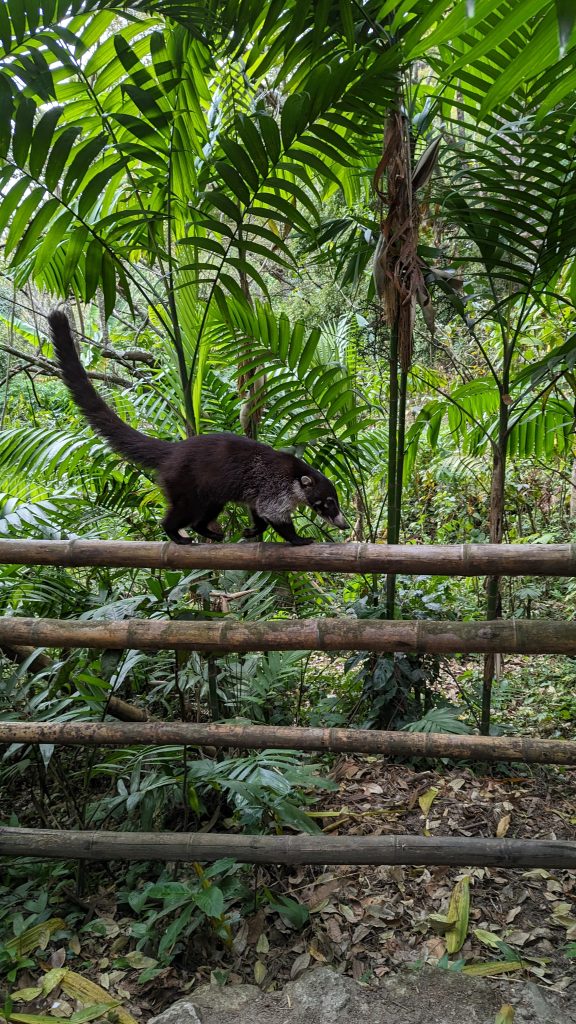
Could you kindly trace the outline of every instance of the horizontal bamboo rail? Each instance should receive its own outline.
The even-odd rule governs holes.
[[[211,652],[237,652],[283,650],[321,650],[326,651],[367,650],[376,652],[469,653],[576,654],[576,623],[550,620],[502,620],[467,622],[420,620],[416,621],[360,620],[349,618],[253,621],[240,622],[231,619],[186,621],[155,620],[89,621],[0,617],[0,647],[3,643],[64,648],[129,649],[150,650],[175,649]]]
[[[220,569],[326,571],[330,572],[431,574],[468,576],[503,575],[576,576],[576,545],[494,545],[490,544],[450,545],[397,545],[346,543],[316,544],[302,548],[278,543],[244,544],[194,544],[183,546],[167,542],[73,540],[69,541],[4,540],[0,541],[0,564],[130,567],[137,568]]]
[[[198,862],[215,861],[229,856],[246,863],[304,864],[382,864],[480,866],[519,868],[538,867],[576,869],[576,842],[561,840],[516,840],[512,839],[416,836],[408,835],[345,837],[320,835],[262,836],[219,834],[128,833],[87,831],[83,832],[0,827],[0,856],[10,856],[88,860],[148,860]]]
[[[458,735],[332,728],[293,727],[176,722],[119,723],[107,722],[30,722],[8,721],[0,723],[0,744],[33,743],[86,746],[183,745],[259,749],[280,748],[307,751],[363,753],[390,757],[463,758],[486,762],[516,761],[550,764],[576,764],[576,741],[534,739],[529,737]]]

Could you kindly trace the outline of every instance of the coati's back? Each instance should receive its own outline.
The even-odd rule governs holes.
[[[229,433],[214,433],[189,438],[174,445],[160,467],[159,478],[171,491],[178,481],[184,482],[193,480],[199,491],[209,490],[215,502],[235,501],[251,505],[261,496],[264,490],[272,495],[279,489],[284,490],[296,479],[299,466],[302,473],[314,472],[289,453],[277,452],[269,446],[245,437]]]

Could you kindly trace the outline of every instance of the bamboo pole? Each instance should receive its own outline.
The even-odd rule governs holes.
[[[176,722],[119,723],[107,722],[34,722],[0,721],[0,744],[33,743],[87,746],[184,745],[256,749],[279,748],[307,751],[362,753],[397,758],[463,758],[485,762],[518,761],[529,763],[560,764],[576,764],[576,741],[549,739],[534,739],[530,737],[459,735],[348,729],[268,726],[227,723],[223,724]]]
[[[346,837],[318,835],[268,836],[192,833],[186,834],[73,831],[0,827],[0,856],[51,858],[66,860],[117,860],[206,862],[228,857],[247,863],[304,864],[398,864],[415,865],[494,866],[512,868],[536,867],[570,869],[576,868],[576,842],[561,840],[527,840],[399,835]]]
[[[134,619],[119,621],[85,621],[11,617],[0,617],[0,646],[4,643],[62,648],[129,649],[150,650],[175,649],[214,652],[238,652],[280,650],[320,650],[329,651],[362,650],[380,652],[461,653],[483,653],[493,651],[503,653],[542,654],[554,653],[576,655],[576,623],[550,620],[504,620],[467,622],[420,620],[416,621],[358,620],[350,618],[253,621],[235,621],[231,619],[184,621]]]
[[[491,574],[565,576],[576,575],[576,544],[550,545],[392,545],[360,543],[316,544],[303,548],[278,543],[198,544],[182,546],[167,542],[73,540],[69,541],[19,540],[1,539],[0,544],[0,564],[130,567],[134,568],[227,569],[372,573],[402,573],[474,576]]]

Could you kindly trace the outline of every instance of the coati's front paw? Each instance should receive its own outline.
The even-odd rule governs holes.
[[[314,539],[309,537],[302,537],[298,536],[288,542],[294,546],[306,546],[314,543]]]

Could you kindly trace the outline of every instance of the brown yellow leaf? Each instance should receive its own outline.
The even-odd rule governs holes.
[[[453,888],[448,911],[449,918],[455,917],[455,921],[446,933],[446,947],[449,955],[460,950],[466,938],[468,928],[470,904],[469,891],[469,877],[465,875]]]
[[[115,1004],[115,1016],[119,1024],[138,1024],[133,1016],[121,1006],[117,1006],[117,1001],[103,988],[90,980],[68,969],[61,981],[61,987],[66,994],[84,1004],[100,1003],[110,1005]]]
[[[433,802],[439,793],[439,789],[435,787],[430,787],[426,792],[419,797],[418,802],[423,814],[427,817]]]
[[[158,962],[157,960],[142,953],[141,951],[133,950],[125,954],[123,958],[131,968],[141,970],[149,968],[153,968],[157,966]]]
[[[53,932],[65,928],[65,922],[59,918],[53,918],[34,926],[28,929],[18,936],[8,941],[5,945],[5,949],[11,954],[17,956],[21,956],[31,952],[38,948],[45,949]]]
[[[263,963],[259,960],[257,960],[254,966],[254,977],[257,985],[262,985],[267,974],[267,969]]]
[[[46,973],[43,978],[41,983],[42,987],[42,994],[47,995],[60,984],[67,971],[67,969],[63,967],[55,967]]]
[[[514,1024],[515,1010],[511,1004],[504,1004],[497,1013],[494,1024]]]
[[[327,959],[325,955],[320,951],[318,947],[313,940],[308,947],[308,951],[311,957],[318,962],[322,963],[326,963]]]
[[[35,987],[28,987],[18,990],[11,994],[11,999],[16,1002],[29,1002],[38,997],[42,992],[41,987],[33,986]]]
[[[481,929],[475,929],[473,933],[476,939],[482,943],[492,948],[498,949],[502,939],[496,934],[487,930]]]
[[[506,973],[524,969],[527,965],[522,961],[495,961],[481,964],[470,965],[463,968],[462,973],[472,976],[479,977],[487,977]]]
[[[500,838],[504,837],[507,833],[509,829],[511,818],[509,814],[505,815],[499,820],[496,831],[496,836]]]
[[[450,916],[437,913],[431,913],[428,918],[429,921],[434,931],[440,935],[445,935],[447,931],[455,925],[456,921],[456,915]]]
[[[294,961],[291,968],[291,978],[294,979],[298,977],[301,973],[309,967],[311,960],[310,955],[306,952],[299,955]]]

